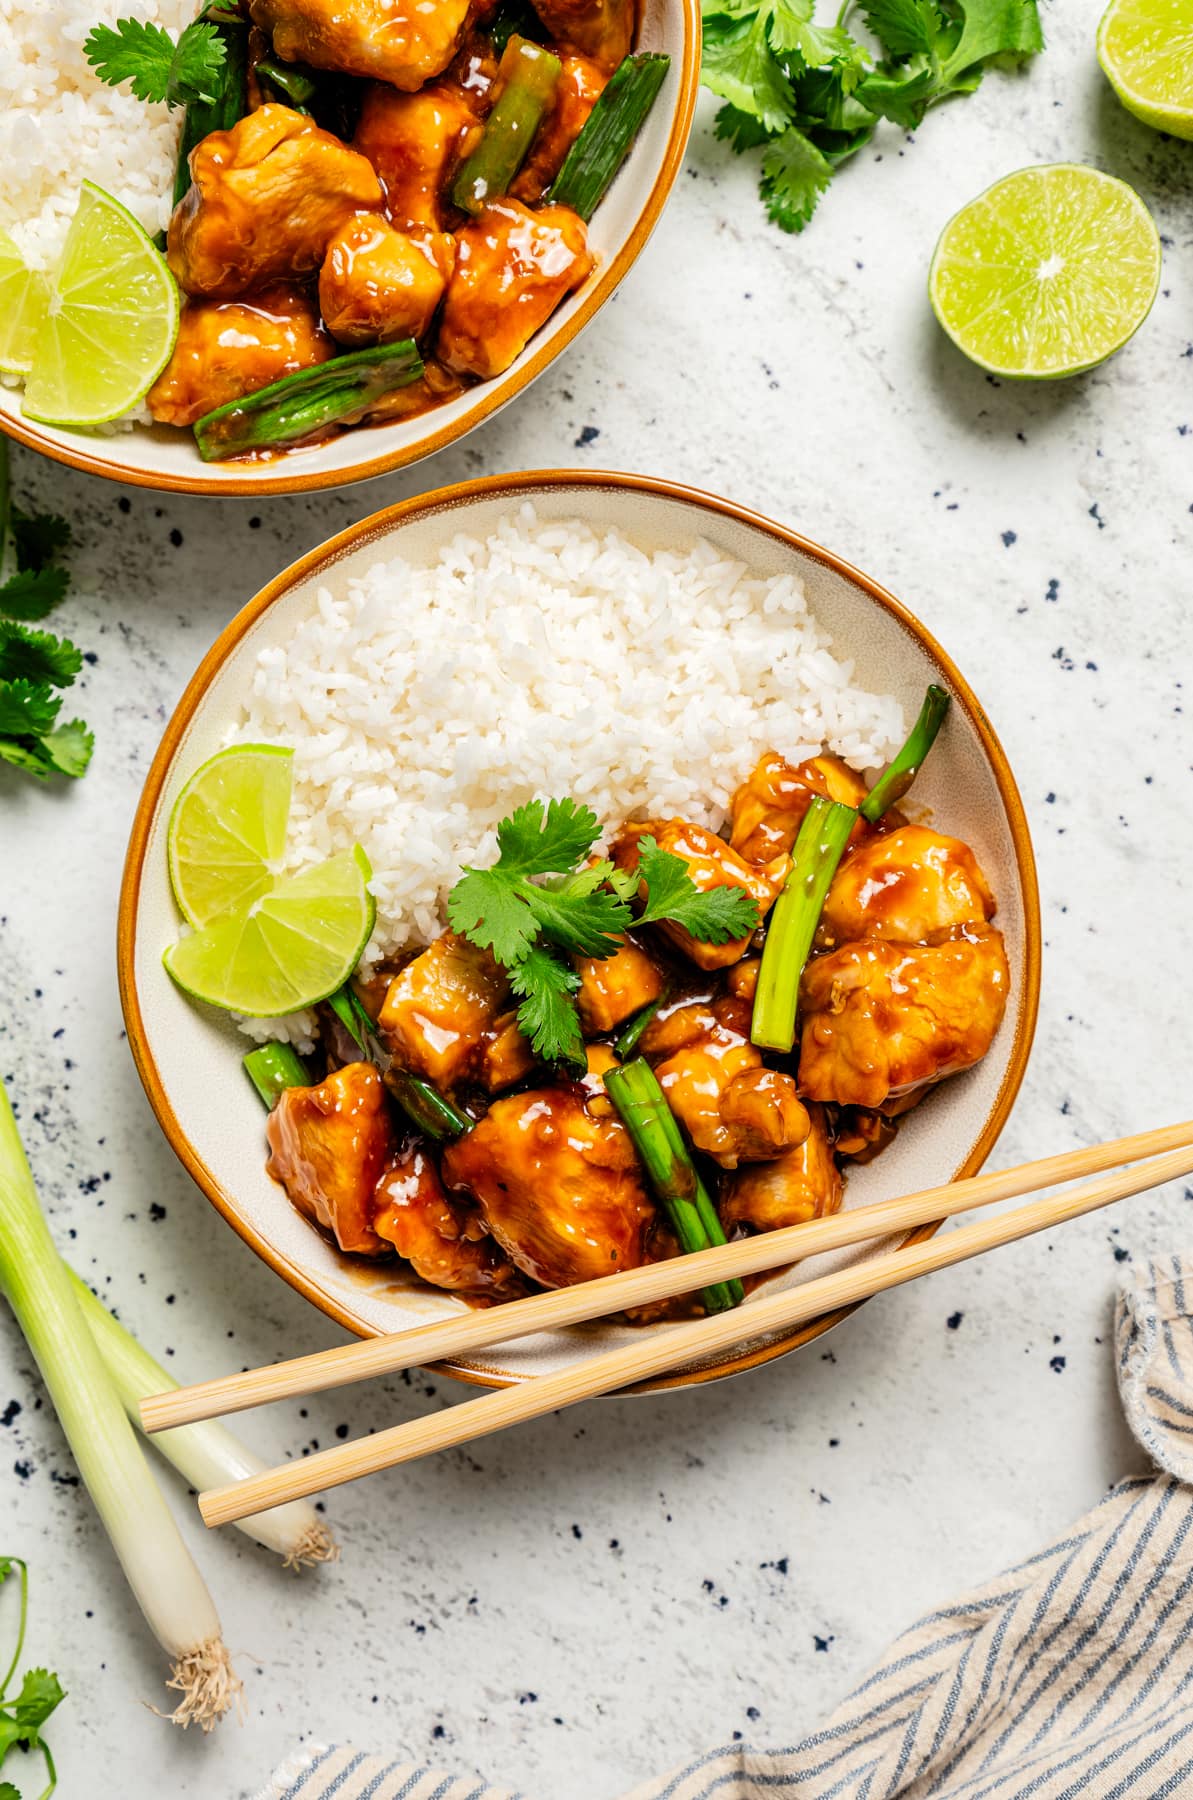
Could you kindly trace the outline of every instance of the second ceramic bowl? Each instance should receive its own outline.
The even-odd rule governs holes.
[[[262,1111],[239,1065],[246,1041],[227,1020],[188,1002],[162,969],[162,952],[179,931],[167,868],[166,831],[173,803],[186,778],[226,739],[261,649],[286,642],[323,587],[340,594],[351,577],[387,555],[429,560],[459,530],[482,537],[515,506],[529,499],[544,519],[580,518],[596,530],[613,527],[648,550],[706,539],[761,577],[796,573],[805,584],[809,605],[866,687],[896,694],[911,718],[929,681],[941,682],[954,697],[949,723],[915,788],[915,801],[973,847],[994,888],[1011,971],[1011,1002],[988,1056],[976,1068],[945,1082],[903,1121],[894,1144],[875,1162],[850,1169],[844,1203],[850,1208],[976,1173],[999,1135],[1023,1077],[1035,1023],[1039,984],[1040,930],[1034,861],[1022,804],[1004,753],[974,693],[944,651],[892,595],[837,556],[740,506],[674,484],[624,475],[531,473],[475,482],[423,496],[369,517],[294,564],[247,604],[204,658],[169,722],[146,783],[131,835],[120,905],[119,972],[128,1038],[147,1094],[173,1149],[222,1216],[275,1271],[336,1321],[363,1336],[449,1316],[463,1303],[385,1266],[345,1257],[292,1207],[283,1190],[266,1175]],[[598,1323],[526,1339],[452,1368],[465,1379],[495,1386],[561,1368],[581,1356],[639,1338],[642,1328]],[[703,1380],[754,1365],[808,1341],[837,1321],[831,1317],[667,1378],[659,1386]],[[890,1247],[871,1245],[812,1260],[768,1282],[767,1291]]]

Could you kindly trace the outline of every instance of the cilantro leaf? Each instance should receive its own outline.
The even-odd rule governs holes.
[[[768,24],[768,35],[771,46],[779,56],[794,54],[806,68],[813,69],[837,63],[862,67],[867,60],[865,53],[848,32],[839,26],[821,27],[813,22],[814,0],[771,0]]]
[[[94,735],[82,720],[74,719],[43,736],[41,749],[55,771],[72,778],[82,777],[89,765],[94,747]]]
[[[770,7],[763,7],[752,20],[713,16],[704,20],[702,83],[738,110],[752,116],[770,132],[782,130],[793,117],[794,105],[791,83],[771,49],[768,33]]]
[[[72,536],[70,524],[58,514],[27,514],[14,507],[10,522],[20,569],[40,570],[52,562],[55,554],[69,546]]]
[[[1042,51],[1046,47],[1036,0],[963,0],[956,0],[964,17],[959,38],[949,54],[941,72],[942,86],[953,91],[960,91],[962,77],[976,66],[999,56],[1022,58]]]
[[[714,134],[717,138],[729,142],[735,152],[740,153],[757,148],[767,142],[771,134],[765,126],[754,116],[726,103],[715,114]]]
[[[32,682],[64,687],[74,682],[82,666],[82,654],[69,640],[58,638],[51,633],[32,630],[16,622],[0,619],[0,681],[22,677]]]
[[[42,737],[53,728],[62,700],[41,685],[19,678],[15,680],[0,682],[0,738],[29,736]]]
[[[922,121],[925,112],[940,92],[936,71],[921,58],[872,73],[856,90],[856,99],[876,114],[909,130],[915,129]]]
[[[65,1697],[65,1693],[56,1674],[41,1668],[26,1670],[21,1688],[14,1700],[5,1702],[6,1707],[11,1708],[18,1723],[27,1729],[38,1730]]]
[[[746,936],[756,928],[760,917],[757,903],[743,888],[723,886],[701,891],[692,880],[685,859],[661,849],[649,833],[638,840],[638,872],[647,889],[647,901],[639,917],[639,923],[667,920],[683,925],[697,941],[720,945]]]
[[[0,1586],[11,1575],[14,1568],[23,1570],[25,1566],[22,1559],[6,1554],[0,1556]]]
[[[0,760],[31,774],[41,780],[46,780],[53,771],[51,763],[41,752],[40,743],[34,749],[21,742],[0,737]]]
[[[172,107],[195,102],[214,103],[218,96],[227,51],[214,24],[196,21],[186,26],[176,42],[160,25],[131,18],[117,19],[115,27],[95,26],[84,43],[84,54],[101,81],[116,87],[128,80],[136,97],[145,102],[165,102]]]
[[[769,144],[763,155],[759,190],[771,220],[788,232],[801,232],[812,217],[820,198],[830,183],[833,172],[832,164],[804,132],[792,126]]]
[[[861,10],[868,26],[879,40],[888,56],[897,58],[918,53],[928,54],[933,51],[942,22],[932,0],[862,0]]]
[[[0,1800],[21,1800],[21,1796],[19,1792],[11,1782],[4,1781],[0,1783]]]
[[[526,956],[538,934],[537,923],[518,890],[498,867],[490,870],[467,869],[448,895],[447,912],[452,929],[480,947],[491,949],[496,959],[508,968],[514,966]]]
[[[534,947],[510,974],[511,985],[520,1002],[517,1015],[519,1027],[530,1040],[535,1054],[549,1061],[564,1061],[582,1069],[586,1063],[583,1039],[573,997],[580,984],[579,977],[542,947]]]
[[[545,810],[542,801],[534,800],[519,808],[497,827],[499,854],[497,867],[510,875],[548,874],[567,871],[586,854],[599,835],[599,824],[591,809],[568,798],[548,801]]]
[[[48,566],[38,569],[25,569],[11,576],[0,588],[0,614],[25,621],[35,621],[43,618],[58,605],[66,593],[69,578],[65,570],[54,566]]]
[[[526,905],[544,935],[558,947],[573,954],[602,958],[612,955],[619,946],[619,934],[632,922],[627,905],[614,894],[602,889],[585,893],[568,890],[566,885],[557,888],[521,881],[519,890]]]

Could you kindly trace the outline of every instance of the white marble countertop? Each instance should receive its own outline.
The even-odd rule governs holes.
[[[987,705],[1018,773],[1039,853],[1046,948],[1041,1024],[1023,1094],[995,1158],[1042,1154],[1189,1114],[1192,714],[1186,710],[1193,477],[1193,148],[1156,137],[1119,110],[1093,60],[1098,0],[1078,0],[1046,18],[1051,47],[1038,64],[930,117],[914,143],[892,130],[837,181],[811,231],[793,240],[766,225],[745,162],[729,161],[703,113],[667,216],[616,301],[527,397],[454,450],[410,472],[343,492],[266,504],[178,499],[115,487],[16,452],[17,491],[72,518],[79,542],[63,627],[95,654],[82,688],[99,743],[88,779],[50,792],[0,772],[0,1070],[16,1097],[53,1226],[81,1270],[108,1290],[148,1347],[193,1376],[329,1345],[337,1331],[254,1258],[193,1188],[159,1135],[124,1045],[112,953],[118,883],[130,816],[163,724],[193,666],[225,620],[281,565],[348,522],[402,495],[485,471],[576,464],[656,472],[717,490],[793,524],[889,584],[946,644]],[[57,1666],[71,1695],[53,1724],[64,1800],[247,1796],[302,1734],[475,1768],[544,1800],[605,1800],[686,1752],[735,1732],[775,1745],[812,1726],[916,1612],[1028,1552],[1139,1463],[1114,1401],[1107,1337],[1118,1264],[1193,1237],[1193,1191],[1178,1188],[884,1298],[811,1350],[720,1387],[576,1411],[333,1495],[327,1510],[345,1546],[342,1563],[296,1581],[235,1533],[207,1537],[183,1506],[247,1682],[248,1721],[204,1740],[155,1719],[162,1666],[118,1574],[9,1315],[0,1307],[0,1545],[32,1562],[31,1655]],[[1092,160],[1136,184],[1164,232],[1166,271],[1154,314],[1126,352],[1084,381],[1000,386],[960,359],[934,326],[923,288],[934,237],[956,206],[1014,166],[1063,158]],[[419,1376],[261,1414],[249,1427],[267,1452],[294,1451],[459,1402],[468,1390]]]

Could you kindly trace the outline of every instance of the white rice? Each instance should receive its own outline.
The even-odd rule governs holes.
[[[605,828],[630,818],[682,816],[718,831],[726,820],[733,791],[767,748],[798,761],[827,747],[862,771],[884,764],[905,735],[900,703],[855,685],[851,660],[836,655],[793,576],[760,580],[703,540],[685,548],[647,552],[614,531],[601,536],[579,521],[545,522],[526,504],[484,540],[458,534],[429,565],[378,561],[337,600],[326,587],[283,644],[260,651],[236,740],[293,746],[294,790],[286,865],[294,871],[360,842],[372,866],[378,923],[365,960],[432,939],[444,927],[446,898],[463,864],[485,865],[496,857],[495,827],[515,806],[532,798],[569,795],[590,805]],[[301,1042],[310,1022],[296,1018],[292,1035]],[[276,1020],[257,1034],[277,1035]]]
[[[168,225],[181,114],[137,100],[128,87],[112,88],[101,83],[86,61],[81,47],[93,27],[125,17],[151,20],[177,33],[195,16],[197,0],[0,0],[0,227],[10,233],[30,266],[49,271],[58,259],[84,176],[122,200],[152,236]]]

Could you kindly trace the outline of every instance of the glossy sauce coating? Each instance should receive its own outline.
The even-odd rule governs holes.
[[[270,1150],[267,1172],[283,1184],[295,1206],[322,1227],[333,1231],[341,1250],[368,1255],[385,1253],[387,1246],[372,1228],[373,1192],[393,1148],[393,1130],[383,1086],[375,1067],[354,1062],[330,1075],[321,1085],[286,1089],[269,1116],[266,1129]]]
[[[178,336],[170,362],[146,397],[155,421],[186,427],[208,412],[298,370],[324,362],[334,354],[335,347],[305,291],[280,284],[263,290],[250,299],[234,301],[187,300],[182,307]]]
[[[413,90],[441,72],[450,62],[469,11],[470,0],[248,0],[252,21],[271,34],[275,51],[283,60],[308,63],[317,68],[384,80],[397,88]]]
[[[511,198],[487,203],[477,220],[458,230],[456,265],[446,294],[437,343],[438,358],[451,370],[481,378],[491,378],[507,370],[564,297],[584,281],[593,264],[584,223],[569,208],[551,205],[533,212]]]

